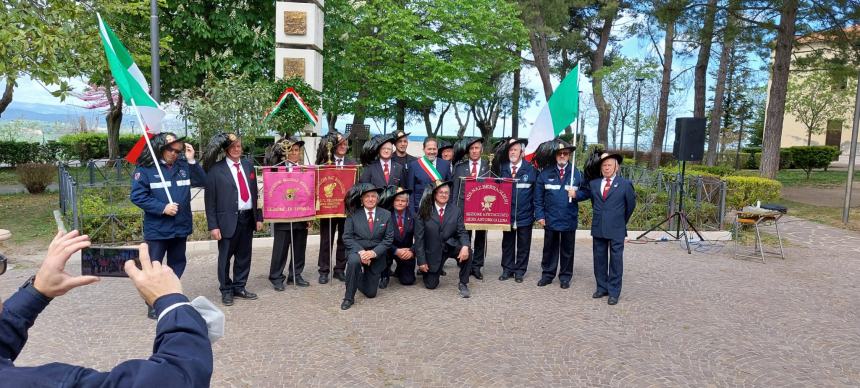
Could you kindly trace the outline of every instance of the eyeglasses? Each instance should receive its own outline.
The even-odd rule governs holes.
[[[7,266],[7,257],[1,254],[0,255],[0,275],[4,274],[6,272]]]
[[[184,151],[184,147],[183,149],[178,149],[170,147],[170,148],[167,149],[167,151],[172,152],[175,154],[179,154],[183,152]]]
[[[570,154],[570,152],[568,151],[562,151],[558,152],[558,155],[565,156],[569,156]]]

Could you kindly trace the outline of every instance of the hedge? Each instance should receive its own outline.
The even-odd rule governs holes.
[[[841,152],[839,148],[834,146],[795,146],[781,149],[781,160],[780,165],[782,169],[783,164],[782,159],[783,155],[787,156],[789,160],[786,164],[788,168],[795,168],[804,170],[808,178],[812,170],[818,168],[826,171],[832,161],[836,160]]]
[[[59,161],[64,161],[67,155],[65,145],[55,142],[50,142],[43,144],[26,142],[0,141],[0,164],[5,164],[13,167],[21,164],[34,163],[53,163]]]
[[[58,139],[58,142],[64,145],[68,150],[70,159],[75,159],[83,162],[95,159],[104,159],[109,157],[108,153],[107,134],[103,133],[88,133],[80,133],[64,135]],[[127,134],[119,136],[119,157],[125,156],[132,148],[141,137],[141,135]]]
[[[740,209],[745,206],[752,205],[759,201],[763,203],[777,201],[781,196],[781,192],[782,184],[778,181],[766,178],[746,176],[727,176],[722,178],[726,183],[726,207],[732,209]]]

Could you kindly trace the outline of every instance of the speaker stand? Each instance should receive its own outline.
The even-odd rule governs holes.
[[[658,229],[668,234],[673,240],[678,241],[683,237],[688,254],[691,254],[691,249],[689,241],[689,230],[692,230],[702,242],[704,239],[700,233],[690,222],[685,211],[683,206],[684,202],[684,194],[685,172],[686,161],[684,160],[681,165],[681,170],[679,182],[679,205],[678,210],[673,213],[663,220],[638,236],[635,240],[639,240],[649,233]],[[674,236],[671,231],[665,228],[671,228],[673,224],[674,219],[675,230]]]

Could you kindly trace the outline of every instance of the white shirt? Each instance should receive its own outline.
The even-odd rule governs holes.
[[[600,192],[602,196],[602,194],[605,189],[606,183],[607,185],[606,179],[608,178],[602,177],[601,180]],[[611,185],[615,178],[615,174],[614,174],[609,178],[610,180],[609,184]]]
[[[437,215],[439,214],[439,210],[441,209],[445,209],[447,207],[445,206],[441,206],[441,208],[437,202],[435,205]],[[444,211],[442,214],[443,218],[444,216]]]
[[[511,171],[513,175],[514,170],[514,166],[517,173],[519,173],[521,169],[522,161],[522,160],[521,160],[515,164],[511,163]]]
[[[342,167],[344,164],[344,157],[339,157],[335,156],[335,165],[338,167]]]
[[[235,185],[237,190],[237,203],[239,211],[252,209],[251,201],[252,197],[250,191],[250,187],[248,187],[248,201],[242,201],[239,183],[238,178],[237,169],[235,166],[236,162],[229,158],[227,158],[226,161],[231,172],[233,179]],[[242,170],[243,175],[247,182],[248,177],[243,168]],[[241,162],[237,162],[239,163],[239,168],[242,168]]]
[[[468,160],[468,170],[469,176],[472,176],[472,169],[473,163],[476,163],[476,175],[474,176],[480,176],[482,159],[478,159],[477,161],[473,161],[474,160]]]
[[[390,174],[392,170],[392,161],[391,159],[385,160],[380,159],[380,165],[382,169],[383,173],[385,170],[385,166],[388,165],[388,169],[389,173]]]
[[[375,208],[370,209],[366,208],[364,208],[365,212],[365,219],[369,219],[372,212],[373,214],[374,223],[376,221],[378,217],[376,217],[376,212]]]

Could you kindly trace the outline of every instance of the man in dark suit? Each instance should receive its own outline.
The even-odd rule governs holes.
[[[593,255],[596,289],[592,297],[596,299],[608,295],[608,305],[616,305],[621,293],[623,267],[623,257],[624,243],[627,232],[626,226],[636,206],[636,196],[632,183],[617,174],[619,166],[623,159],[622,155],[604,153],[601,157],[601,172],[602,178],[592,180],[589,185],[589,194],[592,202],[593,216],[591,232],[593,239]]]
[[[208,147],[221,147],[226,153],[226,157],[213,165],[207,174],[207,182],[205,192],[206,218],[211,237],[218,242],[218,276],[223,305],[233,305],[234,297],[251,300],[257,299],[257,295],[246,290],[245,286],[250,272],[253,232],[262,230],[262,214],[258,208],[258,189],[253,165],[249,160],[241,158],[243,152],[241,139],[233,134],[215,137]],[[231,258],[235,258],[233,264],[233,278],[229,277]]]
[[[422,194],[427,186],[432,186],[441,181],[447,181],[451,179],[451,170],[450,163],[437,157],[437,139],[429,137],[424,140],[424,156],[411,162],[407,168],[406,177],[406,188],[412,191],[411,204],[412,202],[413,212],[417,213]]]
[[[534,186],[537,176],[537,170],[529,163],[523,160],[524,148],[529,141],[515,138],[509,140],[505,147],[508,160],[501,165],[501,177],[514,179],[514,195],[511,212],[512,216],[512,230],[503,232],[502,247],[502,275],[498,278],[503,281],[513,277],[517,283],[522,283],[528,266],[534,219]]]
[[[396,263],[394,274],[402,285],[412,285],[416,282],[415,269],[415,259],[413,247],[414,227],[414,221],[413,214],[409,205],[409,199],[411,194],[409,190],[398,187],[393,189],[394,193],[390,198],[386,198],[380,205],[392,213],[392,220],[395,226],[393,243],[388,253],[386,267],[380,280],[379,289],[387,288],[391,272],[391,264]],[[386,192],[392,189],[386,187]]]
[[[380,189],[368,184],[361,184],[360,195],[361,206],[356,206],[352,214],[346,218],[345,226],[344,241],[349,252],[346,270],[347,275],[345,295],[341,306],[341,310],[348,310],[354,303],[354,297],[358,289],[367,297],[372,298],[376,297],[379,280],[386,264],[386,256],[393,240],[394,230],[389,211],[377,207]]]
[[[445,181],[434,185],[435,187],[427,190],[422,199],[419,215],[415,220],[415,240],[414,249],[419,270],[424,273],[423,280],[425,287],[429,289],[434,289],[438,286],[444,262],[450,258],[456,258],[460,267],[458,288],[461,297],[470,298],[470,291],[468,285],[471,270],[470,249],[470,239],[464,225],[463,214],[457,206],[449,202],[451,191],[451,181]]]
[[[333,276],[337,280],[345,281],[344,271],[346,266],[345,248],[343,239],[345,218],[326,218],[320,219],[320,246],[318,260],[319,284],[328,284],[331,262],[332,251],[335,250],[335,264]],[[348,142],[346,137],[339,133],[335,132],[329,136],[332,142],[336,142],[332,148],[332,152],[331,163],[338,168],[347,167],[358,167],[355,160],[347,156],[348,150]],[[336,246],[334,243],[334,237],[337,233]],[[317,160],[317,164],[321,164],[322,160]],[[325,146],[321,142],[320,146]]]
[[[394,161],[401,164],[406,169],[408,169],[411,162],[416,160],[417,158],[407,153],[408,146],[409,142],[408,138],[409,134],[402,131],[396,131],[393,136],[393,141],[396,149],[392,157]]]
[[[380,144],[376,152],[378,156],[377,160],[372,162],[365,167],[359,179],[359,183],[370,183],[376,187],[395,186],[401,187],[404,185],[405,171],[405,167],[401,164],[393,160],[392,156],[394,152],[394,148],[393,139]]]
[[[300,287],[308,287],[309,283],[301,276],[305,265],[308,230],[309,221],[298,221],[296,222],[279,222],[273,224],[273,247],[269,275],[269,279],[275,291],[284,291],[286,284],[295,284]],[[282,161],[287,171],[291,171],[302,164],[304,142],[294,138],[283,138],[272,146],[277,147],[287,148],[286,160]],[[292,247],[293,264],[287,267],[289,251]],[[270,160],[266,163],[273,166],[282,162],[277,160]],[[284,276],[284,268],[288,268],[288,276]]]
[[[477,137],[467,141],[466,147],[468,158],[457,163],[453,170],[453,178],[454,182],[453,187],[457,200],[457,205],[460,209],[464,209],[465,185],[465,178],[469,177],[474,178],[490,176],[490,170],[487,162],[483,161],[481,157],[483,150],[483,138]],[[474,232],[473,246],[472,250],[473,254],[471,259],[472,263],[471,273],[477,280],[482,280],[483,276],[481,272],[484,262],[487,232],[483,230],[478,230]],[[469,231],[470,240],[472,236],[472,231]]]

